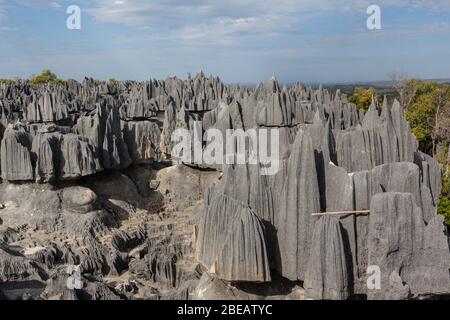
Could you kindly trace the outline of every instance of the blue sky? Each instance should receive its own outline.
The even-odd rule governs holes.
[[[0,78],[27,77],[49,67],[63,79],[71,78],[82,79],[85,75],[101,79],[111,78],[143,80],[151,78],[163,79],[174,74],[185,79],[188,72],[195,73],[200,70],[220,77],[228,83],[252,83],[265,80],[275,74],[281,82],[301,81],[318,83],[385,80],[390,72],[407,72],[411,77],[428,78],[450,78],[450,0],[382,0],[376,1],[354,0],[0,0]],[[366,28],[367,15],[366,10],[371,3],[381,6],[382,30],[371,31]],[[82,30],[68,30],[66,26],[66,8],[74,3],[81,8]]]

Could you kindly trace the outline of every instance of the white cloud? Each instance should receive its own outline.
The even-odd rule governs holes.
[[[310,14],[328,12],[361,13],[366,14],[365,10],[373,2],[366,0],[223,0],[86,0],[91,5],[86,11],[100,22],[121,24],[127,26],[139,27],[143,29],[144,38],[177,39],[189,42],[198,42],[222,44],[230,44],[254,36],[283,34],[283,32],[298,31],[301,23],[298,13],[302,14],[302,20]],[[420,8],[431,10],[443,10],[450,9],[450,0],[378,0],[377,2],[381,7]]]
[[[274,1],[268,0],[144,0],[88,0],[92,7],[89,11],[98,21],[121,23],[127,25],[147,25],[156,23],[173,24],[191,22],[200,19],[213,19],[221,17],[240,18],[251,16],[286,15],[294,12],[327,11],[343,11],[347,12],[364,10],[373,2],[366,0],[280,0]],[[383,7],[423,8],[438,10],[450,9],[450,0],[378,0],[377,4]]]
[[[167,0],[122,0],[118,1],[102,0],[90,0],[92,7],[87,11],[99,21],[120,23],[131,26],[160,24],[169,25],[186,25],[196,22],[203,22],[210,19],[213,20],[224,17],[237,19],[251,16],[286,15],[294,11],[311,10],[328,10],[336,8],[336,2],[344,3],[347,1],[341,0],[279,0],[275,2],[271,0]]]
[[[61,4],[55,1],[53,1],[50,3],[50,7],[55,10],[57,10],[61,9]]]
[[[60,1],[52,0],[15,0],[16,3],[20,5],[25,7],[36,8],[49,8],[53,10],[60,10],[62,6],[61,7]],[[7,7],[6,0],[0,0],[0,22],[1,22],[7,18]]]
[[[292,22],[289,18],[278,15],[267,15],[269,16],[233,18],[227,17],[213,19],[209,24],[203,23],[187,25],[179,31],[179,36],[182,40],[191,42],[202,41],[209,43],[224,44],[235,44],[239,40],[244,40],[250,36],[260,36],[265,38],[278,35],[289,28]]]
[[[49,8],[54,10],[58,10],[61,9],[61,5],[59,1],[51,0],[14,0],[20,5],[29,7],[34,8]]]
[[[91,0],[92,7],[86,11],[93,16],[98,22],[115,23],[129,26],[142,27],[142,34],[132,37],[150,40],[159,39],[167,40],[174,39],[186,42],[224,44],[222,45],[232,44],[251,36],[265,35],[269,36],[274,35],[281,30],[286,30],[292,22],[288,15],[296,8],[298,1],[290,0],[279,0],[275,7],[271,1],[265,0],[255,1],[229,0],[225,1],[209,0],[155,0],[151,1],[135,0],[120,0],[115,1],[101,0]],[[313,0],[301,1],[312,8]]]

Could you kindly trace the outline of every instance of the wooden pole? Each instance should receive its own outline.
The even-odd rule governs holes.
[[[345,211],[331,212],[317,213],[313,213],[312,215],[313,217],[330,216],[345,215],[358,214],[362,214],[366,215],[370,214],[370,210],[360,210],[356,211]]]

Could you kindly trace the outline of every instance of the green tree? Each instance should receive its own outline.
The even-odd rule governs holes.
[[[17,77],[13,77],[15,78],[9,79],[0,78],[0,83],[5,83],[7,84],[15,82],[19,80],[19,78]]]
[[[405,114],[418,141],[420,150],[433,156],[437,156],[437,146],[442,145],[446,146],[450,140],[450,87],[447,85],[440,85],[435,82],[424,82],[416,80],[410,80],[404,85],[413,90],[414,94],[405,107]]]
[[[46,69],[48,70],[43,70],[41,74],[33,77],[31,78],[31,82],[32,84],[36,84],[55,83],[63,83],[63,81],[59,79],[58,79],[57,75],[52,72],[53,71]]]
[[[354,103],[357,107],[358,108],[363,110],[366,111],[368,110],[372,101],[372,97],[376,96],[375,95],[375,90],[372,88],[365,89],[360,87],[356,87],[354,91],[353,95],[348,98],[349,103]]]
[[[442,192],[440,198],[440,200],[438,206],[438,214],[442,215],[446,218],[445,219],[447,225],[450,226],[450,177],[447,173],[443,178],[442,187]]]
[[[412,131],[416,137],[419,143],[419,149],[427,153],[431,153],[432,143],[432,130],[431,119],[434,118],[435,108],[433,104],[433,98],[432,93],[426,93],[422,95],[419,95],[415,98],[413,103],[407,107],[405,114],[407,119],[411,126]]]

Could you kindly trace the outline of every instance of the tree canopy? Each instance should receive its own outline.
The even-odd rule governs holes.
[[[439,84],[435,82],[425,82],[414,80],[409,80],[406,84],[409,91],[413,91],[410,101],[405,107],[405,114],[407,119],[410,123],[413,132],[416,136],[421,150],[433,156],[438,156],[448,146],[450,139],[450,86],[447,84]]]
[[[31,81],[32,84],[36,84],[55,83],[62,83],[63,81],[59,79],[58,78],[56,74],[54,74],[51,70],[45,69],[47,70],[43,70],[41,74],[36,76],[33,76],[30,81]]]
[[[375,90],[372,88],[366,89],[359,87],[357,87],[354,92],[348,99],[349,102],[355,104],[357,108],[366,111],[368,110],[372,101],[372,99],[375,95]]]

